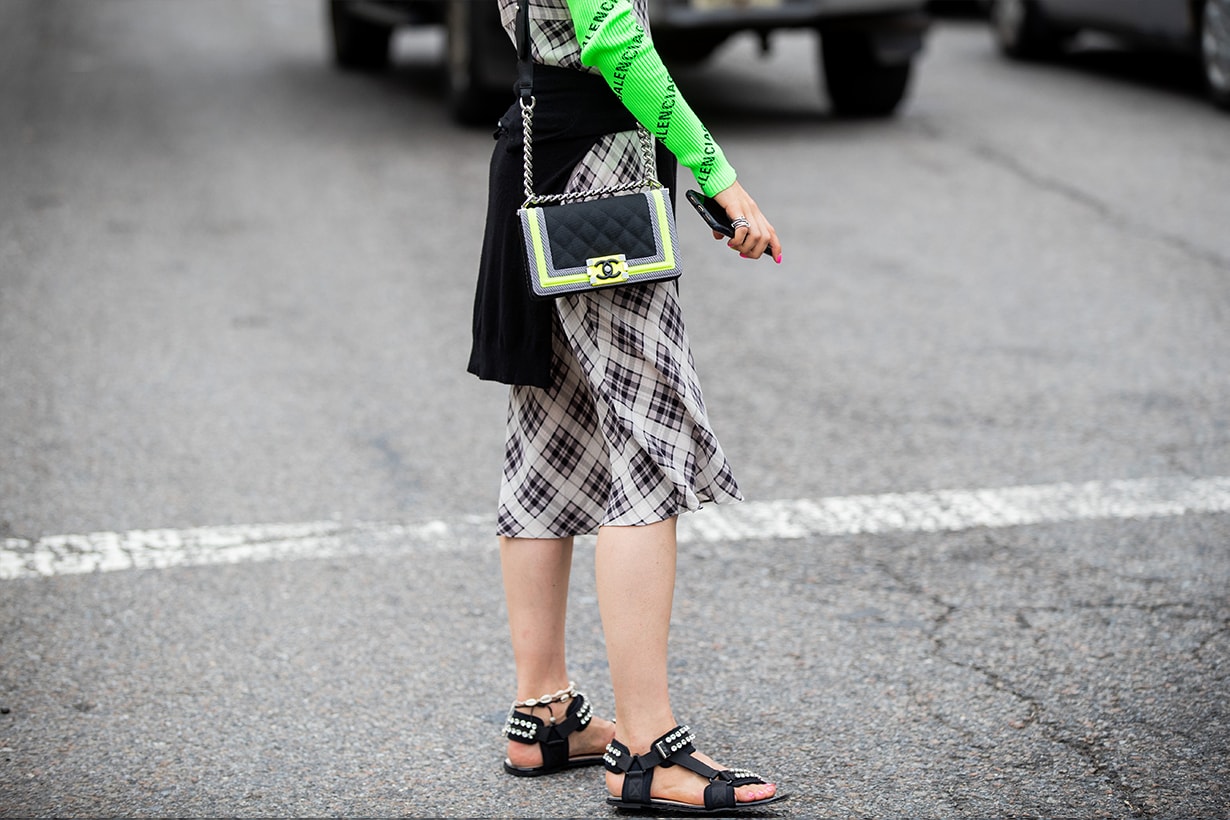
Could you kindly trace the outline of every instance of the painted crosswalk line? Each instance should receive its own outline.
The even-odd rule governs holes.
[[[897,532],[956,532],[980,527],[995,528],[1106,519],[1142,519],[1193,514],[1230,512],[1230,477],[1183,478],[1171,477],[1024,486],[988,489],[930,491],[755,502],[710,508],[679,518],[679,540],[684,543],[858,535]],[[413,523],[320,521],[316,522],[139,530],[48,536],[36,539],[7,538],[0,542],[0,580],[101,572],[328,558],[387,553],[455,552],[493,547],[492,522],[485,516]]]

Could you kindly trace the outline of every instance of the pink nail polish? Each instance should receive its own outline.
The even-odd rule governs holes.
[[[781,264],[782,260],[782,256],[780,253],[775,259],[775,263],[777,264]]]

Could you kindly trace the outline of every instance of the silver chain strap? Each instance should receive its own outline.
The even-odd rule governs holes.
[[[663,187],[657,178],[656,159],[653,137],[643,125],[636,124],[640,145],[642,166],[644,173],[643,179],[622,184],[560,194],[538,196],[533,193],[533,169],[532,146],[533,113],[537,98],[531,96],[528,104],[523,97],[520,101],[523,128],[524,186],[525,200],[523,207],[546,204],[561,203],[616,194],[639,189]]]

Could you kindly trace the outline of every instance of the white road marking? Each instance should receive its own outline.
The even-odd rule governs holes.
[[[701,514],[680,517],[679,538],[684,543],[761,539],[787,539],[895,532],[952,532],[981,527],[1004,527],[1103,519],[1141,519],[1203,513],[1230,513],[1230,477],[1158,478],[1026,486],[977,490],[950,490],[760,502],[708,508]],[[492,524],[487,517],[470,517],[449,521],[432,521],[418,524],[326,521],[291,524],[245,525],[46,536],[35,541],[9,538],[0,543],[0,580],[112,571],[331,558],[354,555],[463,551],[493,547]]]

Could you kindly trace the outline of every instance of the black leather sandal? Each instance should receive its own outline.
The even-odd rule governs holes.
[[[694,757],[694,735],[688,726],[677,726],[653,743],[649,752],[633,756],[627,747],[615,740],[608,745],[603,761],[608,772],[625,775],[620,798],[610,797],[606,802],[621,809],[684,812],[699,814],[719,814],[730,816],[746,809],[756,809],[785,798],[782,794],[754,801],[740,802],[736,800],[735,789],[740,786],[767,783],[755,773],[744,770],[717,770]],[[651,797],[653,770],[660,765],[665,768],[679,765],[708,779],[710,783],[704,788],[704,806]]]
[[[514,766],[506,757],[503,769],[510,774],[523,777],[534,777],[552,774],[565,770],[601,764],[604,756],[596,754],[568,757],[568,737],[587,728],[592,718],[592,708],[584,695],[571,688],[564,691],[571,699],[563,719],[558,721],[552,715],[547,722],[535,716],[517,712],[517,708],[547,706],[554,702],[560,702],[559,692],[552,701],[549,696],[531,702],[515,703],[507,716],[503,733],[509,740],[528,745],[538,744],[542,748],[543,762],[541,766],[527,767]]]

